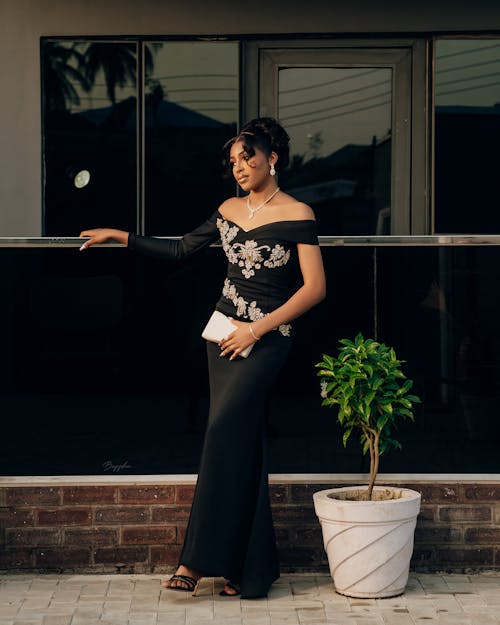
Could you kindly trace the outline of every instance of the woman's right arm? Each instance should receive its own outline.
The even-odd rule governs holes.
[[[193,231],[178,239],[153,237],[137,235],[121,230],[106,228],[100,228],[81,231],[80,237],[89,239],[81,246],[80,250],[84,250],[95,244],[101,244],[113,240],[125,245],[131,250],[160,258],[171,260],[181,260],[202,249],[220,237],[217,227],[217,216],[215,212],[210,218]]]
[[[106,228],[96,228],[98,229],[85,230],[80,233],[79,237],[84,238],[89,237],[88,241],[84,242],[80,249],[82,251],[95,244],[100,244],[105,243],[110,240],[116,241],[128,247],[129,236],[128,232],[116,229]]]

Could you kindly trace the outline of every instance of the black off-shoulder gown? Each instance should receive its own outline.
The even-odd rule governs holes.
[[[207,341],[210,393],[210,408],[195,492],[185,539],[179,563],[201,572],[206,576],[222,576],[240,585],[242,598],[265,596],[273,582],[279,577],[279,562],[269,499],[265,428],[266,404],[272,385],[285,362],[291,346],[291,324],[285,324],[263,336],[254,346],[248,358],[221,358],[219,345]],[[256,321],[284,303],[300,285],[296,243],[318,245],[315,220],[278,221],[256,227],[246,231],[216,210],[205,223],[179,240],[129,235],[129,249],[172,260],[181,260],[219,239],[228,261],[227,273],[216,309],[232,317],[247,321]]]

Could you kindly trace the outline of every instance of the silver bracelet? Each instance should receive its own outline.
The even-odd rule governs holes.
[[[258,337],[255,333],[251,324],[249,326],[249,330],[252,336],[256,341],[261,339]]]

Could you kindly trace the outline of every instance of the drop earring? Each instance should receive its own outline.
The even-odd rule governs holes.
[[[274,165],[274,163],[271,163],[270,168],[270,174],[271,176],[275,176],[276,172]]]

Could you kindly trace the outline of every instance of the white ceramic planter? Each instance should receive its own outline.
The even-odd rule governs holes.
[[[313,494],[314,507],[322,528],[324,544],[335,588],[338,593],[352,597],[367,598],[380,598],[400,595],[404,592],[408,579],[410,561],[413,551],[415,525],[420,508],[421,494],[410,489],[378,486],[374,488],[379,497],[384,490],[401,495],[397,498],[368,501],[356,501],[343,499],[348,492],[366,490],[366,487],[345,487],[319,491]]]

